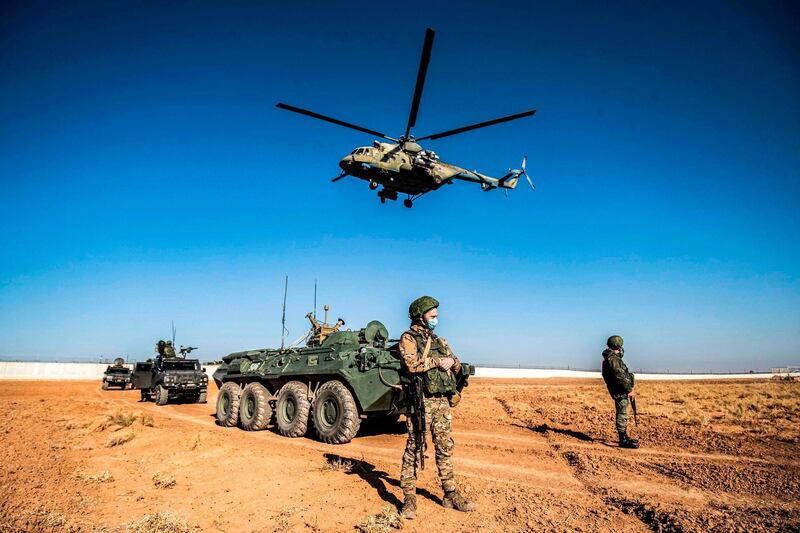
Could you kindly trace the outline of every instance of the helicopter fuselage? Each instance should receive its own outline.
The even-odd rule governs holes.
[[[350,175],[369,182],[372,189],[382,186],[383,190],[378,193],[381,198],[396,199],[398,193],[417,196],[437,189],[457,178],[484,184],[491,186],[496,179],[441,161],[435,152],[425,150],[415,142],[408,142],[395,144],[375,141],[372,146],[359,147],[339,161],[339,165],[343,171]]]

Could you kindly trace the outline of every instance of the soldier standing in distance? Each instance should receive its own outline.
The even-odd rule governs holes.
[[[624,448],[639,448],[638,439],[631,438],[627,434],[628,410],[629,400],[634,397],[634,375],[628,371],[627,367],[622,360],[624,354],[622,337],[613,334],[607,341],[608,348],[603,351],[602,375],[609,392],[615,403],[616,417],[616,427],[619,437],[619,447]]]
[[[452,414],[451,409],[459,400],[453,373],[460,372],[461,364],[445,340],[432,332],[438,323],[438,300],[429,296],[422,296],[410,304],[409,317],[412,321],[410,329],[402,335],[399,344],[403,367],[410,374],[424,374],[424,384],[425,432],[430,429],[435,450],[435,458],[444,494],[442,503],[444,507],[466,512],[475,510],[475,505],[467,500],[456,490],[452,461],[454,442],[451,435]],[[414,421],[408,416],[407,421],[408,437],[403,457],[400,482],[404,495],[404,502],[400,514],[409,520],[416,517],[416,444]]]

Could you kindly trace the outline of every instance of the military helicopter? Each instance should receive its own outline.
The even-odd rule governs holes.
[[[410,132],[415,125],[431,54],[435,31],[429,27],[425,34],[419,69],[405,133],[398,138],[389,137],[384,133],[283,103],[276,103],[277,107],[366,133],[391,142],[373,141],[372,145],[357,148],[338,162],[342,173],[330,181],[336,182],[348,176],[368,181],[371,191],[381,187],[377,194],[383,204],[387,200],[397,200],[399,194],[407,195],[403,202],[405,207],[411,208],[414,201],[422,196],[456,180],[478,183],[484,191],[496,189],[514,189],[520,177],[524,175],[531,187],[535,188],[526,171],[527,157],[523,157],[521,169],[510,169],[501,178],[496,178],[441,161],[435,152],[425,149],[417,142],[427,140],[434,140],[489,126],[534,115],[537,110],[531,110],[430,135],[415,138]]]

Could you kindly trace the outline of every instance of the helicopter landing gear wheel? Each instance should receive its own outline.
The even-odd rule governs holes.
[[[378,186],[378,183],[374,181],[370,181],[369,184],[369,188],[372,190],[376,190]]]
[[[411,199],[409,198],[408,198],[403,201],[403,205],[407,208],[411,208],[413,207],[413,203]]]
[[[382,196],[381,195],[380,200],[381,204],[385,204],[386,202],[386,198]]]

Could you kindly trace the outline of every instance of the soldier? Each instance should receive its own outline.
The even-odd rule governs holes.
[[[410,304],[409,317],[412,321],[410,329],[401,336],[399,347],[404,369],[410,374],[424,374],[424,393],[425,427],[420,432],[424,438],[426,431],[430,429],[435,450],[435,458],[444,494],[442,505],[446,508],[467,512],[475,510],[475,505],[464,498],[456,489],[451,458],[454,444],[451,434],[452,413],[451,408],[458,400],[453,373],[460,372],[461,364],[445,340],[432,332],[438,323],[438,301],[430,296],[422,296]],[[417,445],[413,418],[407,417],[408,438],[403,456],[400,482],[404,495],[404,503],[400,512],[404,518],[413,519],[416,514],[416,477]]]
[[[168,358],[175,358],[176,356],[172,341],[166,341],[164,349],[163,357]]]
[[[634,375],[628,371],[627,367],[622,360],[624,353],[622,336],[614,335],[607,339],[608,349],[603,351],[602,375],[609,392],[615,403],[616,417],[616,427],[619,437],[619,447],[624,448],[639,448],[638,440],[627,436],[628,408],[629,400],[634,398]]]
[[[163,359],[166,345],[166,342],[163,340],[159,340],[156,345],[155,350],[156,351],[158,355],[156,356]]]

